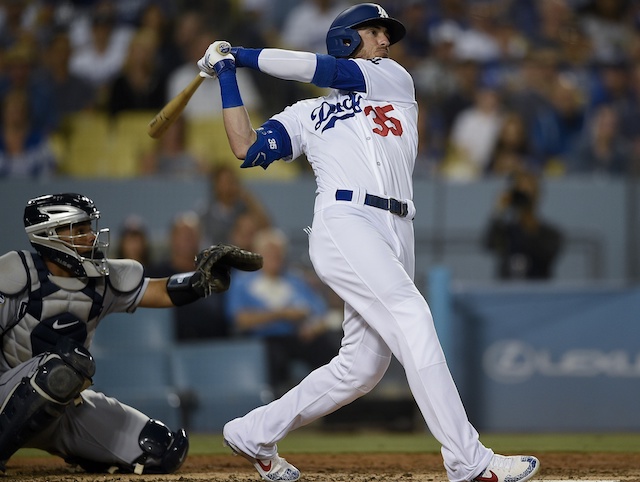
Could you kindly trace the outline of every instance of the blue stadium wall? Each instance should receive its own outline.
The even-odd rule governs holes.
[[[418,282],[430,302],[449,363],[472,421],[483,431],[623,431],[640,429],[635,405],[640,391],[640,326],[638,318],[640,307],[638,252],[638,183],[610,178],[549,179],[543,186],[541,214],[564,230],[568,242],[558,264],[553,282],[505,285],[495,281],[493,257],[480,246],[481,233],[505,181],[496,179],[464,184],[429,181],[415,183],[417,263]],[[112,228],[114,242],[123,219],[134,213],[145,219],[155,242],[164,243],[172,217],[179,213],[196,207],[208,197],[206,180],[194,182],[155,179],[117,180],[58,179],[46,182],[2,181],[0,187],[2,228],[0,251],[28,247],[22,226],[22,211],[27,199],[40,194],[66,191],[81,192],[93,198],[103,213],[103,225]],[[291,236],[294,260],[307,263],[305,227],[311,222],[315,182],[306,178],[295,182],[247,181],[248,185],[264,203],[276,223]]]

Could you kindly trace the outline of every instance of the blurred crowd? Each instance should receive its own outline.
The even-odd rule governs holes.
[[[513,173],[524,169],[541,175],[560,176],[586,172],[628,177],[636,173],[640,156],[640,2],[632,0],[392,0],[379,3],[407,26],[407,37],[392,48],[392,56],[412,72],[420,107],[420,144],[415,178],[441,176],[459,181]],[[0,0],[0,178],[72,175],[77,173],[67,157],[73,153],[62,146],[72,117],[92,111],[112,120],[125,113],[142,112],[146,121],[197,74],[196,62],[210,43],[220,38],[245,47],[278,47],[325,53],[325,35],[334,16],[354,2],[333,0]],[[198,91],[179,121],[163,139],[141,148],[126,175],[200,176],[220,160],[213,154],[226,148],[224,136],[217,138],[218,146],[198,148],[208,133],[219,135],[215,122],[222,116],[216,82],[209,82]],[[246,107],[266,119],[284,106],[321,89],[273,79],[258,72],[241,70],[238,75]],[[291,177],[310,174],[304,162],[298,161]],[[194,128],[200,119],[208,119],[204,131]]]
[[[274,393],[281,394],[300,380],[305,374],[329,361],[336,353],[340,345],[343,304],[341,300],[326,286],[322,284],[307,261],[299,259],[291,250],[291,242],[286,234],[275,225],[265,207],[242,183],[237,169],[223,165],[215,167],[209,178],[209,194],[191,210],[177,213],[166,228],[166,240],[154,240],[143,218],[132,213],[116,231],[115,258],[135,259],[142,264],[147,276],[161,278],[194,270],[194,259],[202,248],[219,243],[228,243],[262,254],[264,262],[262,269],[255,272],[234,271],[231,276],[232,281],[229,290],[183,306],[171,308],[174,339],[178,344],[236,337],[259,339],[264,342],[270,386]]]

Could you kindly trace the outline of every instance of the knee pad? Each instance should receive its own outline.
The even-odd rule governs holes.
[[[188,438],[184,428],[172,433],[164,423],[157,420],[150,419],[140,432],[139,439],[139,444],[144,453],[134,462],[134,472],[139,474],[143,472],[147,473],[166,474],[175,472],[180,468],[186,458],[189,446]]]
[[[93,359],[87,350],[80,346],[47,355],[32,377],[24,377],[4,402],[0,410],[0,466],[30,439],[48,427],[63,414],[67,405],[78,398],[81,392],[91,384],[91,377],[95,368]]]
[[[83,346],[68,338],[62,338],[55,347],[53,352],[59,355],[61,359],[90,382],[95,372],[95,362],[89,351]]]
[[[51,401],[56,403],[65,405],[78,398],[81,391],[87,388],[92,383],[91,378],[86,375],[90,372],[86,370],[89,366],[94,367],[93,360],[89,354],[91,364],[84,359],[78,361],[73,357],[88,356],[74,354],[64,360],[61,355],[55,354],[51,354],[45,358],[45,360],[31,379],[30,383],[37,389],[39,389],[44,397],[50,397]],[[84,371],[83,374],[79,369]]]

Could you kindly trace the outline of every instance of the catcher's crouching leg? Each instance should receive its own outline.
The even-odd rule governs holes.
[[[67,463],[77,465],[89,473],[135,473],[139,475],[144,474],[168,474],[177,471],[182,465],[186,458],[189,446],[188,437],[184,429],[173,432],[161,421],[150,419],[142,429],[138,437],[138,443],[143,452],[132,464],[112,464],[94,461],[78,457],[69,457],[65,459]]]
[[[150,419],[140,432],[139,439],[139,443],[144,453],[136,461],[134,465],[134,472],[139,473],[154,473],[165,474],[177,471],[182,465],[186,458],[189,446],[188,436],[183,428],[174,433],[163,423],[154,419]]]
[[[80,392],[89,386],[95,370],[94,360],[86,349],[77,345],[73,346],[64,344],[56,347],[56,351],[46,356],[32,377],[24,377],[0,407],[0,470],[4,470],[6,462],[11,456],[34,436],[39,433],[60,417],[71,402],[79,399]]]

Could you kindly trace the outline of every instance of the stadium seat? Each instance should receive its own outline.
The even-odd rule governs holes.
[[[221,164],[237,164],[238,161],[231,151],[224,127],[222,117],[218,118],[210,118],[193,118],[187,120],[185,136],[186,136],[186,150],[199,157],[204,159],[213,166]]]
[[[60,173],[75,177],[105,177],[107,172],[110,144],[110,122],[106,113],[87,111],[74,114],[66,118],[63,130],[66,140],[65,154],[60,163]]]
[[[170,357],[168,352],[144,349],[123,351],[113,350],[101,351],[94,355],[96,363],[96,372],[94,376],[94,384],[91,389],[101,392],[137,409],[150,417],[163,421],[174,430],[182,426],[180,407],[181,401],[179,395],[171,384]]]
[[[260,340],[230,339],[176,345],[172,355],[173,385],[182,393],[193,392],[196,397],[197,403],[190,426],[193,432],[219,432],[227,421],[244,414],[254,408],[272,400],[272,393],[268,384],[265,348]]]
[[[174,429],[183,422],[180,409],[181,399],[172,383],[171,368],[171,351],[174,342],[172,310],[166,309],[139,308],[133,313],[112,313],[100,322],[90,350],[96,361],[96,370],[93,389],[114,397],[151,417],[160,419]]]
[[[155,112],[143,111],[123,111],[113,118],[107,175],[113,178],[132,178],[140,173],[140,160],[143,155],[153,150],[158,141],[150,137],[147,133],[148,122],[154,117]]]
[[[94,355],[103,352],[113,351],[122,352],[130,352],[138,350],[153,351],[168,353],[174,343],[173,320],[173,311],[169,309],[138,308],[134,313],[114,313],[109,315],[102,320],[94,336],[91,351]]]

